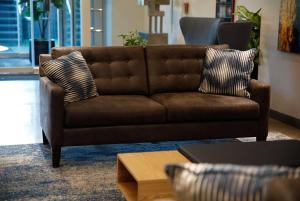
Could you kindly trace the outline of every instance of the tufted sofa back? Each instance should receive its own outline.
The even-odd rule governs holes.
[[[54,59],[78,49],[80,50],[88,65],[95,80],[97,88],[99,94],[108,95],[125,95],[123,94],[132,95],[148,95],[148,91],[145,60],[144,51],[144,47],[83,47],[79,49],[78,47],[71,47],[67,48],[52,48],[52,58]]]
[[[61,47],[52,49],[51,58],[55,59],[63,55],[68,54],[75,50],[80,50],[88,65],[96,82],[97,89],[99,94],[108,95],[146,95],[165,92],[197,91],[200,85],[203,63],[205,57],[205,53],[208,46],[194,45],[165,45],[163,46],[148,46],[144,48],[140,46],[134,47]],[[220,48],[228,48],[228,45],[217,45],[209,47]]]
[[[148,46],[146,49],[146,54],[148,69],[148,74],[150,94],[166,92],[197,91],[200,85],[203,63],[205,56],[206,50],[208,46],[194,45],[169,45],[167,46]],[[215,46],[209,46],[216,48],[227,48],[227,45],[217,45]]]

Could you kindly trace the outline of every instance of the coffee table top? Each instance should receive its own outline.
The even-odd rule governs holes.
[[[118,154],[118,158],[134,178],[138,182],[149,182],[153,181],[166,180],[167,178],[164,170],[166,165],[172,163],[185,163],[190,161],[177,151],[160,151],[158,152],[150,152],[132,153]]]
[[[292,140],[284,140],[280,141],[254,142],[238,142],[219,144],[202,144],[184,145],[179,148],[180,152],[193,162],[198,163],[229,163],[243,165],[273,165],[294,166],[292,167],[300,166],[300,141]]]

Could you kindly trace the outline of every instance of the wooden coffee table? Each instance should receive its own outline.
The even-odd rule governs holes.
[[[175,163],[185,163],[190,161],[177,151],[161,151],[159,152],[148,152],[134,153],[118,154],[117,161],[117,183],[118,187],[121,191],[125,197],[127,201],[148,201],[156,199],[165,198],[175,198],[175,194],[172,189],[171,185],[164,171],[166,164]]]

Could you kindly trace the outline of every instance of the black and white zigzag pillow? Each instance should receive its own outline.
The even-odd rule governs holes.
[[[80,51],[75,51],[67,55],[62,56],[56,59],[45,62],[41,65],[44,71],[46,76],[52,81],[60,86],[64,89],[65,93],[64,102],[74,102],[86,99],[92,97],[97,96],[97,92],[95,83],[87,64]]]
[[[188,163],[183,165],[168,165],[166,171],[170,178],[179,200],[190,201],[206,201],[210,200],[223,201],[229,200],[258,201],[264,201],[264,188],[268,182],[275,178],[300,178],[300,168],[294,168],[274,166],[247,166],[224,164],[196,164]]]
[[[250,84],[250,76],[252,72],[254,67],[254,63],[253,61],[255,57],[256,51],[255,49],[251,49],[246,51],[242,51],[229,49],[218,49],[208,48],[206,52],[206,57],[205,59],[203,73],[199,91],[204,93],[219,94],[247,97],[249,98],[251,96],[247,90]]]

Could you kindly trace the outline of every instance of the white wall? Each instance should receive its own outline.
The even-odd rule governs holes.
[[[244,5],[251,10],[254,11],[262,7],[262,16],[261,39],[261,47],[263,56],[259,70],[259,79],[271,84],[271,108],[277,111],[299,119],[300,119],[300,54],[285,53],[277,50],[277,45],[279,21],[280,4],[281,0],[237,0],[237,4]]]
[[[216,7],[216,0],[190,0],[190,15],[196,17],[215,17]]]
[[[138,30],[139,31],[144,31],[144,23],[145,11],[146,13],[145,7],[139,6],[137,2],[137,0],[110,0],[112,1],[111,12],[111,44],[114,45],[122,45],[122,41],[118,36],[118,35],[127,33],[130,31]]]

